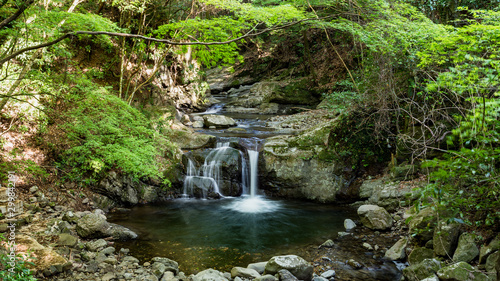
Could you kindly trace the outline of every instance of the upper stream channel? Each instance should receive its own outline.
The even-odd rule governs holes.
[[[142,205],[134,207],[129,211],[111,213],[110,221],[128,227],[140,235],[136,240],[116,243],[117,247],[129,248],[132,254],[145,262],[156,256],[168,257],[178,262],[181,270],[187,274],[195,273],[210,267],[222,271],[230,271],[233,266],[247,267],[248,263],[266,261],[275,255],[293,254],[301,256],[307,260],[315,259],[313,252],[326,240],[335,238],[340,231],[345,231],[343,223],[346,218],[356,219],[355,210],[330,204],[268,198],[259,189],[258,165],[259,145],[265,138],[278,134],[266,126],[266,120],[274,115],[231,113],[224,112],[224,104],[216,104],[203,113],[196,114],[222,114],[237,120],[237,127],[245,130],[201,129],[197,132],[215,135],[218,139],[217,146],[204,152],[206,156],[197,165],[190,159],[186,168],[183,197],[156,205]],[[230,196],[223,191],[221,164],[225,160],[229,150],[239,153],[241,175],[238,175],[242,188],[242,196]],[[246,147],[238,151],[229,146],[228,138],[236,139]],[[221,199],[199,199],[207,196],[208,190],[219,194]],[[194,186],[205,188],[202,195],[194,191]]]

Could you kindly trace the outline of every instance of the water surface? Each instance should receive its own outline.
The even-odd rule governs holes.
[[[262,198],[227,198],[219,200],[176,200],[159,205],[150,205],[136,206],[129,212],[111,214],[110,221],[128,227],[140,235],[137,240],[117,243],[117,247],[129,248],[132,254],[145,261],[156,256],[163,256],[178,261],[182,271],[189,274],[208,268],[230,271],[233,266],[245,266],[250,262],[264,261],[275,255],[288,254],[299,254],[310,246],[316,247],[327,239],[334,238],[337,232],[343,230],[343,219],[356,217],[353,210],[335,206],[299,201],[281,201]]]

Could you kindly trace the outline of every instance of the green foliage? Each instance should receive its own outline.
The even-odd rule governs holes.
[[[172,151],[175,147],[169,141],[152,129],[150,122],[137,110],[115,96],[111,95],[104,88],[94,88],[82,97],[77,97],[74,102],[74,107],[66,113],[67,123],[61,125],[66,132],[70,147],[63,152],[60,161],[60,167],[67,171],[71,179],[85,180],[91,182],[99,178],[110,169],[116,169],[138,178],[147,177],[156,179],[161,177],[161,170],[162,166],[161,159],[168,151]]]
[[[460,126],[454,131],[448,142],[457,142],[461,149],[447,152],[442,159],[436,159],[425,162],[423,167],[432,169],[430,176],[432,183],[423,189],[422,198],[422,204],[428,204],[427,198],[431,196],[438,205],[452,212],[451,216],[458,216],[470,224],[477,226],[499,227],[500,219],[500,127],[500,99],[487,99],[482,103],[478,103],[472,111],[460,122]]]
[[[328,109],[336,112],[341,113],[347,109],[353,107],[355,103],[359,101],[360,96],[355,90],[353,83],[349,80],[343,80],[336,83],[336,86],[333,92],[329,93],[323,93],[323,102],[317,107]]]
[[[30,265],[34,265],[34,263],[25,260],[21,255],[17,255],[13,257],[12,261],[7,252],[3,252],[0,248],[0,280],[7,281],[33,281],[38,280],[33,276],[33,272],[26,266]],[[9,242],[7,240],[2,233],[0,233],[0,244]],[[32,258],[28,254],[28,259]],[[15,263],[13,268],[11,263]],[[10,246],[10,243],[5,245]]]

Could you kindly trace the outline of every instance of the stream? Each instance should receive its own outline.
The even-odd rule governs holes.
[[[236,120],[238,130],[200,128],[197,132],[214,135],[219,139],[216,147],[207,150],[204,162],[199,162],[197,167],[190,158],[186,170],[183,198],[159,204],[142,205],[109,214],[109,221],[128,227],[139,235],[137,240],[116,243],[116,247],[129,248],[132,254],[144,262],[158,256],[166,257],[178,261],[180,270],[188,274],[194,274],[208,268],[213,268],[223,272],[229,272],[235,266],[246,267],[249,263],[267,261],[273,256],[291,254],[298,255],[310,261],[317,259],[319,255],[326,255],[320,262],[315,262],[316,266],[320,266],[328,255],[341,260],[353,254],[350,243],[344,245],[335,252],[319,253],[318,246],[327,240],[337,238],[337,233],[345,230],[343,223],[346,218],[356,219],[357,215],[353,208],[302,201],[267,198],[259,191],[257,163],[259,155],[257,148],[264,139],[279,134],[266,126],[266,120],[276,115],[267,115],[224,112],[224,103],[213,105],[205,112],[195,115],[212,114],[222,114]],[[226,157],[232,153],[238,157],[242,195],[237,197],[226,194],[222,191],[222,165],[230,160]],[[395,280],[399,273],[393,264],[380,261],[370,260],[368,275],[352,275],[348,280]],[[238,152],[225,139],[238,137],[241,143],[247,144],[246,148]],[[357,249],[355,255],[360,259],[372,259],[361,249]],[[203,199],[214,193],[218,194],[220,199]],[[379,272],[382,278],[372,277]],[[382,266],[390,269],[373,269]],[[196,187],[203,192],[195,192]],[[348,272],[356,272],[350,268]]]

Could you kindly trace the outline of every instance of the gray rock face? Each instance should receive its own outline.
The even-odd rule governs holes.
[[[393,261],[402,259],[406,257],[405,250],[408,242],[408,238],[403,238],[399,240],[384,254],[386,258]]]
[[[333,270],[328,270],[324,272],[321,275],[321,277],[328,279],[334,277],[336,274],[337,273]]]
[[[437,273],[439,280],[448,281],[466,281],[470,280],[479,281],[488,281],[489,279],[487,276],[467,263],[463,262],[460,262],[443,268],[438,271]]]
[[[331,202],[335,201],[337,192],[343,188],[345,184],[345,180],[342,175],[342,167],[336,163],[323,161],[315,157],[325,149],[323,144],[296,147],[292,144],[296,139],[285,136],[279,136],[266,139],[263,150],[259,170],[264,180],[262,180],[262,188],[276,193],[276,195],[297,198],[305,198],[325,202]],[[329,138],[325,134],[326,140]]]
[[[344,224],[344,228],[345,226],[346,231],[349,231],[356,227],[356,224],[350,219],[345,219]]]
[[[462,261],[467,263],[475,259],[479,254],[479,250],[475,243],[475,236],[469,233],[462,233],[464,234],[460,235],[457,247],[453,256],[453,261],[458,262]]]
[[[365,199],[368,204],[377,205],[383,207],[389,211],[393,211],[400,206],[400,202],[412,197],[414,192],[410,186],[402,186],[398,183],[392,182],[387,182],[387,178],[379,178],[381,179],[369,180],[365,180],[362,184],[359,189],[359,195],[361,199]]]
[[[225,128],[229,127],[236,126],[236,124],[235,120],[229,117],[221,115],[205,115],[203,116],[204,120],[204,125],[207,127],[214,126],[218,128]]]
[[[460,226],[454,223],[452,224],[446,224],[445,222],[441,222],[438,226],[434,231],[433,241],[434,249],[434,253],[439,256],[453,256],[454,251],[455,251],[460,233]]]
[[[441,262],[437,260],[433,259],[425,259],[420,263],[411,265],[403,270],[403,274],[406,280],[411,281],[418,281],[423,279],[434,275],[437,271],[441,269]]]
[[[300,257],[295,255],[288,255],[284,256],[277,256],[270,259],[267,264],[265,268],[265,274],[277,274],[280,270],[285,269],[289,271],[294,276],[301,280],[310,281],[312,277],[313,271],[313,266],[307,262],[307,261]]]
[[[127,240],[136,239],[138,235],[126,227],[111,223],[109,223],[109,227],[106,232],[107,235],[112,237],[118,240],[123,240],[121,241]]]
[[[261,276],[256,270],[248,268],[238,267],[234,267],[231,271],[231,277],[233,278],[237,277],[246,278],[250,278],[252,279],[257,278]]]
[[[207,269],[205,270],[200,272],[192,277],[192,281],[228,281],[228,279],[224,277],[224,274],[216,270],[212,269]]]
[[[358,208],[357,212],[363,225],[371,229],[378,230],[384,230],[389,228],[393,225],[393,220],[391,216],[384,208],[374,205],[363,205]]]
[[[100,181],[96,187],[96,191],[118,202],[130,205],[136,205],[139,201],[136,188],[133,188],[139,183],[133,182],[132,178],[124,176],[118,176],[115,172],[111,171],[108,175],[109,176]]]

